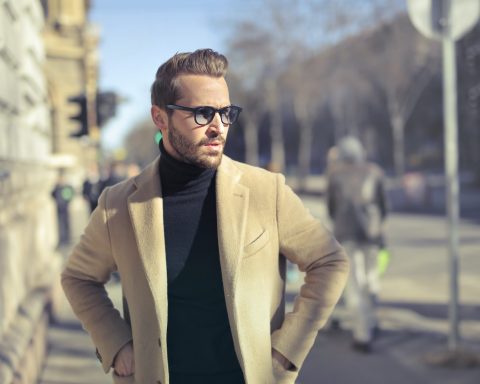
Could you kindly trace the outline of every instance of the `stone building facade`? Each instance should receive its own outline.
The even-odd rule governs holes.
[[[36,383],[44,360],[46,349],[46,334],[63,258],[57,247],[58,238],[55,206],[51,194],[59,168],[65,169],[77,188],[84,173],[83,165],[97,155],[96,137],[81,139],[70,138],[70,134],[77,129],[68,117],[75,113],[67,98],[79,93],[96,94],[96,48],[98,40],[96,32],[89,27],[86,16],[90,5],[89,0],[0,0],[0,384],[19,384]],[[73,207],[86,216],[86,208],[79,197]],[[74,230],[79,233],[84,222],[80,222]]]
[[[41,31],[44,24],[43,11],[38,0],[0,0],[0,352],[0,383],[29,383],[34,381],[40,369],[45,347],[45,334],[48,322],[46,309],[49,299],[49,287],[61,261],[54,251],[56,245],[55,224],[54,206],[50,196],[53,180],[53,173],[50,166],[50,158],[52,146],[52,137],[47,85],[44,73],[45,53]]]
[[[98,48],[99,34],[97,28],[88,21],[88,15],[92,2],[88,0],[41,0],[42,6],[44,11],[45,23],[43,34],[45,44],[46,60],[45,70],[48,87],[52,128],[52,165],[59,171],[64,171],[68,183],[74,186],[77,193],[70,205],[71,217],[75,219],[71,223],[72,238],[76,239],[81,234],[88,218],[87,209],[81,195],[82,184],[89,165],[98,161],[99,153],[99,135],[96,123],[95,105],[96,101],[98,72]],[[70,118],[79,113],[79,105],[68,101],[69,99],[83,94],[87,97],[89,135],[80,138],[72,137],[80,128],[78,121],[74,121]]]
[[[95,26],[88,22],[88,14],[90,7],[90,1],[84,0],[42,0],[46,21],[44,32],[47,59],[46,66],[46,73],[51,100],[53,133],[53,153],[73,155],[80,164],[90,156],[97,156],[98,132],[96,128],[95,101],[97,89],[98,67],[98,57],[97,50],[99,34]],[[68,99],[80,95],[86,95],[88,104],[88,118],[90,135],[80,139],[69,137],[79,129],[78,122],[73,121],[69,118],[78,112],[78,106],[68,101]]]

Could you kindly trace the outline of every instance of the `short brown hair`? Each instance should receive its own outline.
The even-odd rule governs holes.
[[[165,109],[166,105],[175,103],[180,97],[178,86],[176,79],[181,75],[185,74],[206,75],[214,77],[225,77],[228,67],[228,61],[225,56],[211,49],[200,49],[193,52],[181,53],[176,54],[158,68],[155,80],[151,87],[151,103]]]

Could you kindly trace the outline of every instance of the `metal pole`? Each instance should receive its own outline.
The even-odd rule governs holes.
[[[447,199],[446,205],[448,218],[449,250],[450,282],[450,294],[449,313],[450,331],[448,343],[449,350],[454,351],[458,350],[459,338],[458,293],[459,237],[458,231],[459,217],[459,189],[458,166],[458,144],[457,101],[456,68],[456,53],[454,40],[446,36],[442,39],[443,57],[443,93],[444,123],[445,163]]]

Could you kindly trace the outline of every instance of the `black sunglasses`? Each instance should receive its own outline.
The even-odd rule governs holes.
[[[172,110],[179,110],[192,112],[194,117],[195,122],[200,125],[204,125],[208,124],[212,121],[214,117],[217,112],[220,114],[221,120],[223,124],[228,125],[234,124],[237,120],[242,109],[241,107],[232,105],[217,109],[213,107],[209,106],[201,106],[193,108],[189,107],[182,106],[174,104],[169,104],[165,107]]]

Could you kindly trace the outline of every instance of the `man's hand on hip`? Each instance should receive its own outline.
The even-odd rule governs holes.
[[[129,376],[134,374],[135,370],[134,353],[133,348],[133,344],[130,340],[130,342],[124,345],[120,350],[115,357],[113,366],[115,373],[119,376]]]

